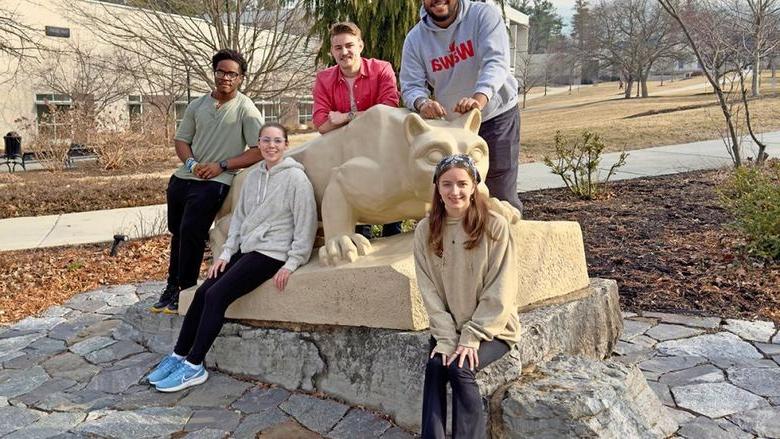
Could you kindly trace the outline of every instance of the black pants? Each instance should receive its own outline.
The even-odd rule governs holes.
[[[187,180],[172,175],[167,190],[168,228],[172,235],[168,275],[168,284],[185,289],[196,285],[208,235],[209,229],[229,190],[229,185],[214,181],[205,181]]]
[[[445,439],[447,411],[446,384],[449,382],[452,389],[452,439],[471,439],[484,438],[486,434],[486,421],[483,411],[482,399],[475,378],[476,373],[509,352],[509,346],[503,341],[495,339],[488,342],[482,342],[478,350],[479,366],[473,371],[469,369],[468,360],[464,361],[464,367],[458,367],[457,361],[446,367],[442,362],[442,356],[438,354],[427,362],[425,376],[423,395],[422,424],[422,438]],[[429,356],[435,345],[435,340],[431,337]]]
[[[518,108],[515,107],[483,123],[480,128],[479,134],[487,143],[489,150],[489,169],[485,181],[492,197],[507,201],[522,212],[522,204],[517,195],[518,164],[520,149],[520,116]]]
[[[231,303],[250,292],[267,280],[272,278],[277,271],[283,266],[284,262],[277,260],[256,252],[239,253],[233,256],[223,272],[216,278],[210,278],[203,282],[196,292],[184,320],[174,352],[179,355],[186,356],[188,361],[194,364],[200,364],[219,333],[223,324],[226,310]]]

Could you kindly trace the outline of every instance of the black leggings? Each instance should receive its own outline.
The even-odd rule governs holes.
[[[468,360],[464,361],[464,367],[458,367],[458,361],[453,362],[448,368],[442,362],[442,356],[438,354],[427,362],[423,394],[422,425],[422,438],[445,439],[447,411],[446,385],[449,381],[452,391],[452,439],[484,438],[486,434],[486,420],[484,416],[482,400],[474,374],[508,353],[510,349],[506,342],[495,339],[481,342],[477,353],[480,366],[473,371],[469,369]],[[431,337],[429,355],[435,346],[435,340]]]
[[[178,355],[185,356],[190,363],[200,364],[221,330],[226,310],[231,303],[250,292],[270,278],[283,266],[284,262],[277,260],[256,252],[243,253],[239,252],[231,258],[224,271],[215,278],[208,278],[196,291],[185,317],[174,352]]]

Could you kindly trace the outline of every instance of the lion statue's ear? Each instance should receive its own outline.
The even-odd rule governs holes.
[[[409,113],[404,120],[404,128],[405,134],[410,145],[414,143],[414,139],[420,135],[431,130],[431,128],[418,114],[414,113]]]
[[[470,131],[475,134],[478,134],[479,129],[481,125],[481,111],[477,109],[473,109],[468,112],[462,115],[453,121],[453,125],[458,126],[463,126],[466,130]]]

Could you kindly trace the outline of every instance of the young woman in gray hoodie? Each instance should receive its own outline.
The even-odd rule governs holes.
[[[259,146],[264,160],[249,169],[242,188],[239,201],[233,212],[227,240],[220,255],[208,271],[208,278],[197,290],[185,318],[173,353],[165,357],[148,377],[148,381],[160,391],[173,392],[206,382],[208,374],[202,363],[223,324],[225,312],[229,305],[271,278],[280,292],[284,289],[292,272],[309,259],[317,228],[316,204],[312,186],[304,172],[304,167],[293,159],[283,155],[288,146],[287,129],[276,123],[267,123],[261,128]]]

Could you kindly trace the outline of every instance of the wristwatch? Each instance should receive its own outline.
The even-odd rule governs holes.
[[[354,111],[350,111],[348,114],[348,121],[352,121],[355,118],[356,114]]]
[[[219,165],[223,172],[228,170],[228,162],[227,160],[223,160],[219,162]]]

